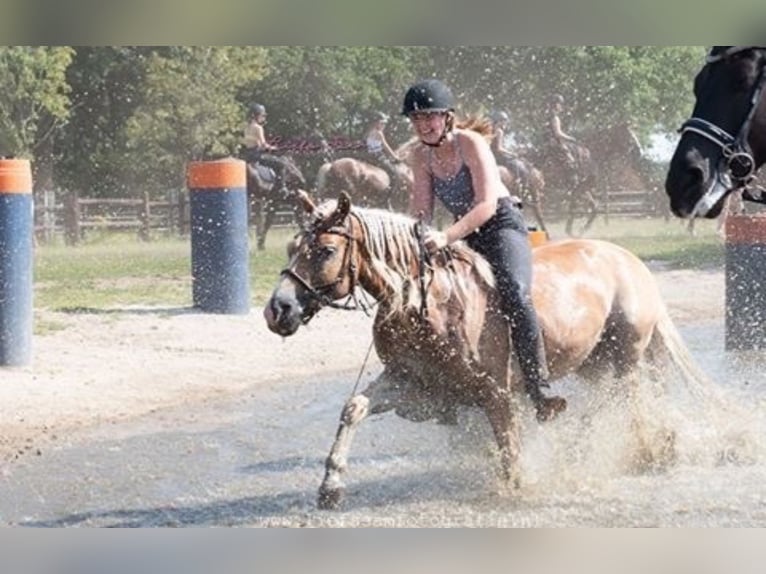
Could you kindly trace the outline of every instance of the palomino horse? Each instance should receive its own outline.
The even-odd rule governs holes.
[[[275,189],[274,173],[268,168],[259,164],[247,163],[247,191],[250,214],[250,219],[254,222],[256,230],[257,248],[261,250],[265,248],[265,241],[267,233],[273,223],[276,212],[282,209],[296,212],[297,218],[303,214],[296,197],[297,191],[305,186],[306,182],[302,173],[293,160],[287,156],[282,156],[285,161],[284,176],[286,192]]]
[[[692,115],[681,127],[681,137],[671,160],[665,186],[673,213],[681,218],[696,217],[715,218],[722,212],[725,197],[733,191],[742,191],[743,198],[766,204],[766,191],[752,184],[755,173],[766,160],[766,97],[763,92],[766,85],[766,47],[746,46],[716,46],[710,52],[703,67],[695,78],[694,89],[696,100]]]
[[[499,310],[492,274],[486,261],[459,241],[430,258],[424,254],[418,238],[423,236],[420,224],[407,216],[382,210],[352,208],[347,194],[317,206],[304,196],[308,216],[305,230],[290,247],[290,259],[263,311],[269,328],[280,336],[291,336],[324,306],[347,307],[338,301],[345,298],[356,300],[355,287],[361,287],[378,302],[373,330],[374,346],[385,370],[362,392],[349,399],[342,410],[340,426],[326,462],[326,473],[319,491],[319,505],[324,508],[337,507],[344,488],[341,476],[347,467],[347,458],[354,432],[365,417],[390,410],[407,419],[420,422],[431,418],[454,423],[457,405],[479,406],[487,415],[499,447],[503,477],[513,485],[520,483],[520,408],[526,397],[511,357],[507,322]],[[652,275],[639,259],[616,245],[596,240],[567,240],[534,249],[534,303],[540,317],[551,380],[573,373],[591,377],[613,373],[620,377],[636,375],[643,359],[656,366],[669,359],[685,373],[695,373],[693,363],[668,315]]]

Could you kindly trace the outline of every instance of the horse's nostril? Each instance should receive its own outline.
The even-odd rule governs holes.
[[[289,302],[283,301],[278,304],[276,310],[276,315],[278,319],[282,318],[284,316],[289,316],[294,306]]]

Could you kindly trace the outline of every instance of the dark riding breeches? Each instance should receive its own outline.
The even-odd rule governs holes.
[[[525,380],[525,390],[534,398],[540,396],[539,386],[546,386],[547,367],[537,315],[531,300],[532,264],[532,254],[528,241],[526,224],[520,211],[513,206],[509,198],[501,198],[495,215],[481,228],[466,238],[470,247],[484,256],[492,266],[503,312],[511,325],[511,340]]]
[[[275,188],[280,189],[286,186],[285,175],[285,171],[287,168],[287,161],[283,158],[276,155],[262,152],[255,150],[245,150],[245,158],[248,163],[258,163],[274,170],[275,174]]]

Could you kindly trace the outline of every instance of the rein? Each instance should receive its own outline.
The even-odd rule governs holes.
[[[720,148],[722,156],[721,161],[725,167],[722,171],[730,176],[734,186],[729,189],[727,193],[743,189],[743,199],[753,202],[766,204],[766,190],[752,184],[757,171],[756,162],[748,142],[748,138],[753,119],[766,85],[766,61],[761,66],[758,78],[754,84],[750,99],[750,108],[736,136],[703,118],[693,117],[686,121],[679,130],[681,136],[688,132],[697,134],[712,142]],[[709,54],[705,60],[709,64],[720,62],[737,53],[762,48],[755,46],[734,46],[717,55]]]
[[[425,226],[421,213],[414,227],[414,233],[418,243],[418,281],[420,296],[420,314],[422,318],[427,318],[429,314],[427,304],[427,292],[428,288],[426,284],[426,270],[430,265],[430,256],[425,246]]]

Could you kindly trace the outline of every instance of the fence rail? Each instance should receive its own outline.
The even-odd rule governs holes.
[[[189,209],[188,192],[184,190],[169,190],[164,200],[152,200],[147,193],[140,198],[85,198],[73,193],[59,193],[48,191],[37,195],[35,203],[35,233],[39,242],[52,242],[54,238],[63,236],[67,244],[75,245],[93,231],[119,231],[134,230],[141,239],[148,240],[153,232],[184,235],[189,231]],[[657,216],[664,212],[656,191],[642,190],[609,191],[600,203],[600,213],[608,220],[612,218]],[[544,211],[546,216],[558,217],[566,214],[567,206],[565,202],[545,202]],[[293,215],[291,210],[276,213],[275,226],[291,225]]]
[[[165,201],[151,200],[146,193],[140,198],[83,198],[74,193],[58,194],[50,190],[40,194],[35,204],[35,231],[37,239],[43,242],[50,242],[57,236],[63,236],[68,244],[76,244],[84,238],[88,232],[95,230],[107,230],[114,231],[135,230],[140,238],[145,240],[149,238],[152,231],[183,234],[187,232],[189,223],[188,200],[185,191],[168,191]]]

